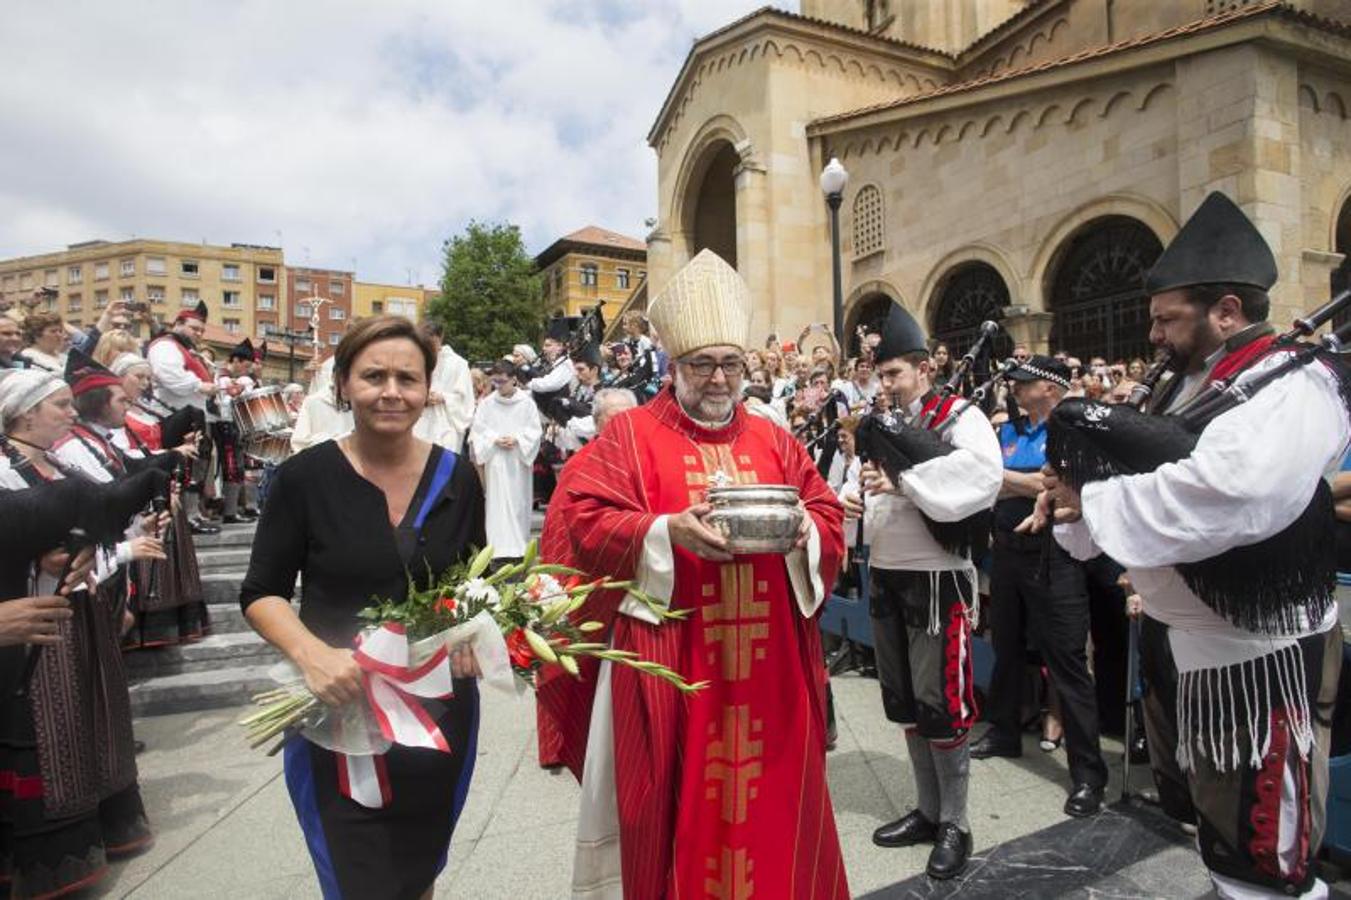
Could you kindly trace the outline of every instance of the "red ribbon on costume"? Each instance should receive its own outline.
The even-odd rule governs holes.
[[[371,633],[358,637],[354,658],[363,673],[363,688],[381,733],[387,740],[404,746],[450,752],[449,744],[437,724],[421,705],[420,698],[446,699],[454,695],[448,651],[443,643],[427,660],[415,666],[411,666],[411,650],[404,626],[387,622]],[[384,756],[359,756],[340,754],[339,785],[342,794],[368,808],[382,808],[390,802],[391,794]]]

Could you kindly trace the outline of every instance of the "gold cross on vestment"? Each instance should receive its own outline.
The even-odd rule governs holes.
[[[722,900],[748,900],[754,893],[754,884],[752,878],[754,863],[749,859],[746,848],[733,849],[723,846],[720,852],[720,858],[708,858],[706,867],[713,872],[714,876],[705,879],[705,890],[708,896]]]
[[[763,740],[757,739],[763,728],[762,720],[752,720],[748,704],[723,708],[721,734],[715,724],[709,725],[709,741],[706,746],[705,781],[705,797],[709,800],[720,799],[720,818],[728,824],[736,825],[744,823],[748,818],[749,803],[756,798],[758,791],[753,782],[762,775]]]
[[[755,579],[753,563],[729,563],[719,567],[719,585],[704,584],[702,590],[704,597],[716,596],[717,600],[701,607],[700,615],[704,631],[704,642],[709,652],[709,662],[713,664],[715,654],[719,654],[723,678],[728,681],[740,681],[750,678],[754,662],[764,659],[766,651],[764,643],[769,636],[770,601],[764,596],[767,591],[767,582]]]

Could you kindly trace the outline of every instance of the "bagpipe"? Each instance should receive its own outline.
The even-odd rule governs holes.
[[[1313,343],[1305,339],[1351,303],[1351,291],[1343,291],[1308,317],[1296,320],[1293,329],[1270,340],[1269,346],[1254,353],[1229,378],[1217,379],[1170,415],[1152,415],[1139,410],[1164,372],[1158,363],[1132,395],[1133,403],[1112,406],[1077,398],[1063,400],[1048,419],[1047,464],[1074,489],[1118,475],[1147,473],[1190,456],[1208,423],[1244,403],[1265,388],[1313,363],[1326,366],[1336,379],[1344,406],[1351,411],[1351,373],[1337,356],[1351,346],[1351,322]],[[1301,515],[1281,532],[1254,544],[1235,547],[1213,558],[1175,566],[1190,590],[1209,608],[1240,628],[1258,633],[1288,634],[1300,627],[1299,612],[1305,612],[1309,624],[1320,622],[1333,603],[1336,581],[1334,538],[1336,520],[1331,488],[1322,478]],[[1244,379],[1257,365],[1280,353],[1284,359]]]
[[[874,464],[895,484],[902,473],[923,462],[950,454],[956,449],[943,436],[968,408],[983,401],[995,384],[1021,365],[1011,358],[967,397],[958,402],[956,398],[963,381],[985,346],[1000,330],[995,322],[987,322],[982,325],[979,338],[962,358],[951,376],[925,403],[913,421],[909,422],[896,410],[874,411],[863,417],[855,436],[856,451],[861,462]],[[958,556],[978,556],[988,547],[992,522],[992,510],[983,510],[959,521],[939,522],[921,512],[921,517],[934,540],[946,551]]]

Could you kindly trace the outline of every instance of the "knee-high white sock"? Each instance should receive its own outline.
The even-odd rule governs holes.
[[[970,831],[967,816],[967,802],[970,764],[969,742],[964,739],[956,747],[940,742],[931,742],[930,749],[939,790],[941,822],[955,824],[963,831]]]
[[[940,784],[935,768],[934,756],[931,751],[930,741],[920,736],[913,728],[905,728],[905,735],[908,752],[911,760],[917,792],[917,808],[929,822],[938,823],[940,820]]]

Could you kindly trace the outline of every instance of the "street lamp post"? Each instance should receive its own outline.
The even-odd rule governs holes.
[[[843,292],[839,226],[839,211],[848,181],[848,173],[837,158],[832,157],[822,171],[819,183],[830,211],[833,294],[833,324],[835,336],[841,355],[848,353],[844,332]]]

